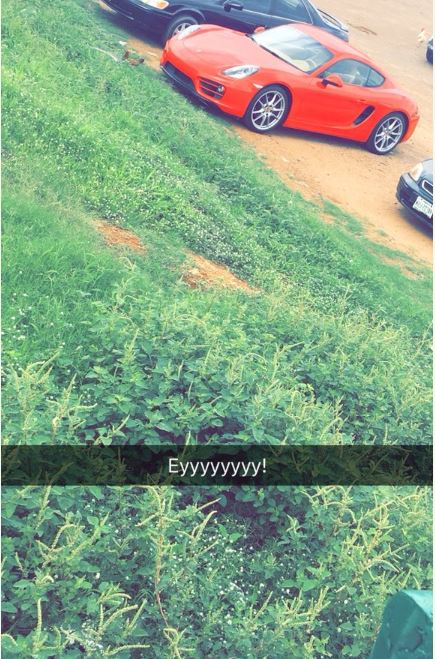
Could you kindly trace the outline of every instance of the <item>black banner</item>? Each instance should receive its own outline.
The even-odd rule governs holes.
[[[263,486],[334,485],[421,485],[428,486],[432,484],[433,454],[431,446],[263,446],[220,445],[206,446],[153,445],[129,446],[21,446],[2,446],[2,481],[4,486],[43,485],[174,485],[178,486],[247,485]]]

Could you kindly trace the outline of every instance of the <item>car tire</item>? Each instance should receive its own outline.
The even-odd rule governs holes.
[[[392,151],[401,141],[406,131],[407,125],[405,116],[399,112],[393,112],[383,117],[374,128],[366,144],[367,149],[371,152],[378,155],[386,155]]]
[[[188,14],[183,14],[175,17],[169,24],[163,36],[164,43],[176,34],[180,32],[187,27],[193,25],[199,25],[199,20],[195,16]]]
[[[281,126],[288,114],[290,107],[290,96],[288,91],[283,87],[279,85],[272,85],[263,88],[253,97],[243,117],[243,121],[247,127],[256,132],[265,133]]]

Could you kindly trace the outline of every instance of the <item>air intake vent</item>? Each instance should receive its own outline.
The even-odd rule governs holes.
[[[362,123],[364,121],[372,114],[374,110],[374,106],[369,105],[361,113],[354,121],[354,125],[358,125]]]
[[[224,93],[225,89],[223,85],[212,80],[207,79],[203,78],[200,78],[200,86],[202,91],[209,96],[218,99],[222,98]]]
[[[183,87],[188,88],[194,91],[194,87],[192,79],[190,78],[170,63],[170,62],[166,62],[163,66],[163,70],[173,81],[177,83]]]

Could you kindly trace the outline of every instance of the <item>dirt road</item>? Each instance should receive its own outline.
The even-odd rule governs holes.
[[[414,0],[378,0],[376,8],[368,9],[367,5],[354,0],[319,0],[319,7],[350,24],[350,43],[367,53],[383,68],[389,72],[399,84],[413,96],[420,108],[421,118],[413,137],[391,154],[381,157],[369,153],[361,146],[341,140],[308,133],[282,129],[267,136],[253,133],[234,121],[234,128],[280,176],[292,189],[296,189],[306,198],[316,201],[322,206],[326,199],[362,220],[368,238],[404,252],[418,260],[428,263],[432,263],[432,233],[412,218],[395,199],[395,190],[399,176],[419,161],[431,156],[432,148],[432,68],[425,60],[425,45],[418,44],[417,37],[423,26],[428,34],[432,34],[432,0],[419,0],[418,9]],[[129,44],[146,57],[146,62],[157,67],[160,50],[152,38],[133,28]]]

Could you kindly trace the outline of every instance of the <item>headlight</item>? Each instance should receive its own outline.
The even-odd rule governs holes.
[[[194,24],[196,25],[191,25],[186,28],[180,32],[179,31],[178,38],[179,40],[183,39],[192,33],[200,28],[200,25]]]
[[[140,0],[141,3],[152,7],[158,9],[165,9],[169,4],[170,3],[165,0]]]
[[[410,170],[409,174],[414,181],[418,182],[422,173],[423,169],[423,167],[422,163],[419,163]]]
[[[223,73],[225,75],[232,78],[241,79],[245,78],[255,73],[259,70],[259,67],[252,65],[238,65],[240,66],[235,66],[224,70]]]

